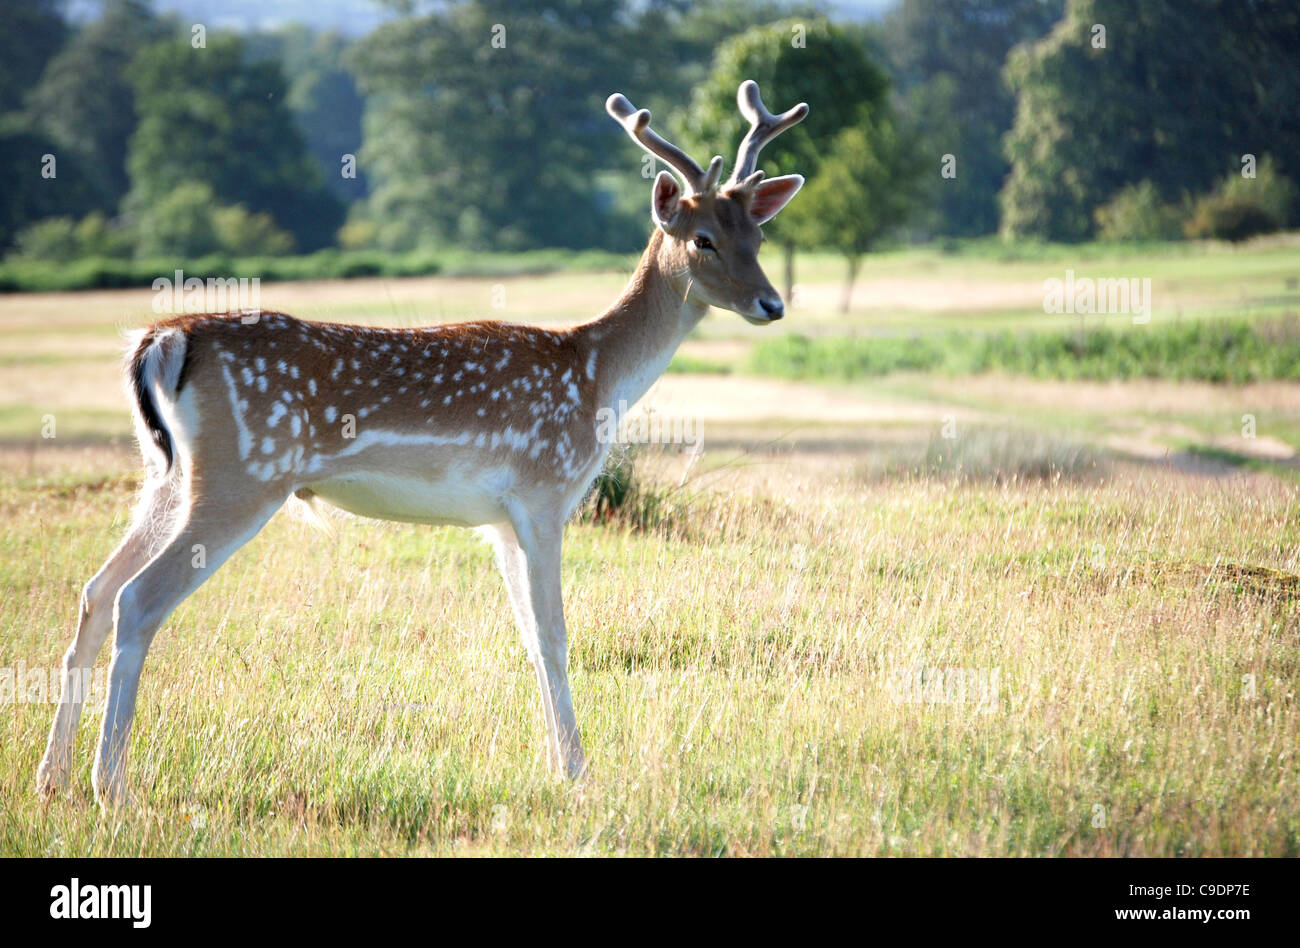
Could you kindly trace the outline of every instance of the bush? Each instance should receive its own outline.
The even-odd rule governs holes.
[[[1253,204],[1274,220],[1278,228],[1285,228],[1293,218],[1293,208],[1297,190],[1290,180],[1278,172],[1276,164],[1270,155],[1266,155],[1259,161],[1254,178],[1247,178],[1238,173],[1229,174],[1221,183],[1218,192],[1222,197],[1241,202]]]
[[[161,200],[154,203],[141,213],[137,223],[138,238],[136,252],[139,257],[158,256],[196,257],[217,250],[219,245],[211,214],[215,201],[215,194],[208,185],[194,182],[178,185]]]
[[[93,212],[79,222],[70,217],[48,218],[31,223],[22,229],[16,237],[16,254],[23,259],[67,262],[91,256],[114,257],[130,256],[132,237],[125,229],[113,226],[101,212]]]
[[[1195,237],[1210,237],[1236,242],[1261,234],[1274,232],[1286,226],[1291,219],[1296,190],[1293,184],[1278,172],[1271,156],[1265,155],[1259,163],[1252,179],[1235,172],[1226,176],[1214,191],[1197,201],[1194,212],[1186,226],[1187,235]]]
[[[1183,235],[1184,216],[1178,208],[1162,202],[1158,191],[1149,179],[1126,187],[1115,193],[1109,201],[1094,211],[1099,237],[1104,240],[1127,241],[1156,241],[1176,239]]]
[[[1195,213],[1186,226],[1189,237],[1206,237],[1236,242],[1244,241],[1252,237],[1277,231],[1280,225],[1275,217],[1253,201],[1212,194],[1198,202]]]
[[[15,241],[17,256],[28,259],[40,259],[56,261],[69,261],[81,256],[76,237],[76,221],[71,217],[54,217],[33,222],[22,228],[17,235]]]
[[[281,255],[289,253],[293,247],[293,240],[290,234],[277,228],[271,215],[267,213],[250,213],[241,205],[214,208],[211,213],[213,226],[218,246],[229,253],[264,255]]]
[[[166,255],[129,259],[112,259],[102,256],[86,257],[69,262],[13,257],[0,264],[0,292],[48,292],[110,287],[149,287],[155,278],[181,268],[190,276],[237,276],[271,281],[320,280],[373,276],[400,277],[433,275],[506,277],[554,272],[627,271],[636,263],[632,256],[601,251],[574,252],[551,250],[510,253],[474,253],[457,248],[443,251],[419,250],[402,253],[324,249],[308,255],[274,256],[267,255],[241,256],[222,250],[195,256]]]
[[[284,254],[292,249],[292,236],[276,227],[270,215],[265,213],[251,213],[241,205],[219,205],[211,187],[204,183],[188,182],[179,185],[141,214],[137,226],[136,254],[141,257],[152,256],[196,257],[215,252],[231,254]]]

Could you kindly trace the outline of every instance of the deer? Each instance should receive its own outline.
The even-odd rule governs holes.
[[[131,335],[123,374],[146,474],[127,534],[82,591],[75,636],[62,661],[62,692],[36,778],[37,793],[48,799],[68,789],[75,734],[85,697],[83,686],[111,630],[114,635],[91,785],[105,814],[130,806],[125,767],[140,679],[151,642],[171,613],[290,501],[331,506],[361,517],[475,528],[489,541],[541,696],[548,770],[574,780],[587,769],[568,680],[568,647],[561,586],[562,534],[602,468],[612,439],[599,435],[601,413],[625,411],[646,393],[711,306],[731,311],[758,326],[782,319],[785,305],[757,262],[763,226],[789,202],[805,181],[798,173],[769,178],[755,166],[762,147],[808,114],[806,102],[776,116],[765,108],[755,81],[739,86],[737,104],[749,123],[731,176],[721,184],[722,156],[714,156],[706,169],[650,128],[651,115],[616,92],[605,108],[643,150],[672,169],[658,171],[651,188],[652,234],[622,294],[601,316],[557,329],[493,320],[408,328],[383,328],[300,320],[284,313],[258,310],[169,316]]]

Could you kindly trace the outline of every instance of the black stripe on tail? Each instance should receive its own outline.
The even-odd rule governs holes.
[[[130,368],[130,377],[134,396],[140,411],[141,417],[154,442],[165,458],[164,474],[171,470],[174,454],[172,438],[158,411],[151,386],[145,376],[148,351],[155,341],[155,332],[151,330],[144,336],[132,357]]]

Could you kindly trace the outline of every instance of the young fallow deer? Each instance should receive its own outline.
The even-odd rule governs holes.
[[[404,330],[306,322],[275,312],[173,317],[140,332],[127,359],[126,374],[148,476],[128,535],[84,588],[77,633],[64,658],[63,693],[36,780],[38,793],[52,796],[68,785],[74,736],[85,695],[82,686],[111,628],[115,630],[104,715],[92,780],[97,799],[106,810],[125,804],[125,762],[142,665],[159,625],[291,497],[322,500],[354,514],[397,521],[481,527],[493,543],[519,629],[539,683],[552,766],[574,778],[585,768],[567,677],[567,644],[561,594],[561,532],[600,469],[609,446],[598,432],[600,419],[638,400],[665,369],[678,346],[712,306],[731,310],[760,326],[783,317],[783,304],[759,266],[760,226],[782,209],[804,182],[799,174],[766,179],[755,163],[764,144],[805,117],[806,103],[777,116],[767,111],[752,80],[739,87],[738,104],[750,123],[730,179],[719,188],[722,158],[714,157],[706,170],[649,128],[650,115],[615,93],[605,107],[639,145],[681,175],[660,171],[652,186],[651,211],[655,228],[632,278],[618,300],[597,319],[552,330],[494,321]]]

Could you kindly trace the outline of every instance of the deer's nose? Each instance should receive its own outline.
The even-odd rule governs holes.
[[[759,303],[769,319],[774,321],[782,318],[784,314],[784,303],[779,299],[772,300],[760,298]]]

